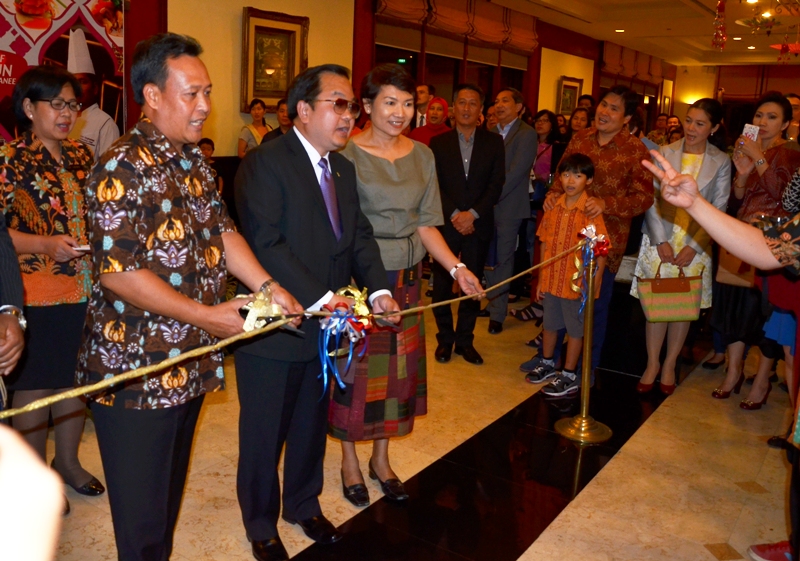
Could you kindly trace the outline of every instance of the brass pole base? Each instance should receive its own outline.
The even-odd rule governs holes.
[[[562,419],[556,422],[555,428],[558,433],[568,439],[583,444],[596,444],[604,442],[610,439],[612,435],[611,429],[607,426],[596,421],[590,416],[583,417],[577,414],[575,417]]]

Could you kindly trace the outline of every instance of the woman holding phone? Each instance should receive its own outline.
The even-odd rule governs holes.
[[[14,393],[12,407],[16,408],[72,388],[91,284],[91,259],[88,246],[84,187],[94,156],[85,144],[68,138],[80,109],[80,84],[72,74],[54,66],[39,66],[29,70],[17,81],[12,99],[16,119],[24,131],[20,137],[0,149],[0,186],[3,192],[2,204],[11,237],[18,256],[24,289],[24,315],[27,319],[26,350],[15,372],[8,376],[9,387]],[[78,398],[71,398],[41,409],[15,417],[13,425],[44,461],[49,419],[51,412],[55,429],[56,455],[52,466],[77,493],[93,496],[103,494],[105,487],[81,466],[78,455],[85,415],[85,402]]]

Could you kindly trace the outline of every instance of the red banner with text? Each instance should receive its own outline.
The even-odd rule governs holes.
[[[74,73],[94,74],[94,80],[97,87],[96,102],[101,109],[112,117],[120,130],[124,129],[125,106],[123,73],[124,63],[124,0],[0,0],[0,143],[18,137],[17,124],[13,114],[12,95],[17,80],[29,67],[39,65],[55,65],[64,67]]]

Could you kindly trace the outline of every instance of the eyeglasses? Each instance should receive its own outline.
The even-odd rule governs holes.
[[[542,117],[534,121],[536,123],[550,123],[550,122],[549,118],[545,117]]]
[[[79,112],[82,108],[82,104],[76,101],[72,101],[68,102],[62,98],[54,98],[50,99],[42,99],[37,101],[49,102],[52,108],[58,111],[62,111],[67,106],[71,112]]]
[[[341,98],[335,99],[318,99],[315,101],[328,102],[332,102],[334,110],[336,114],[340,115],[344,114],[347,109],[356,120],[359,117],[361,112],[361,107],[357,102],[351,101]]]

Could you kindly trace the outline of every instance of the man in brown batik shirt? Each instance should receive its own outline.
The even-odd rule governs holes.
[[[238,309],[248,300],[224,301],[226,272],[230,271],[254,292],[269,284],[276,302],[294,314],[303,309],[260,265],[242,237],[235,232],[203,156],[195,144],[202,136],[202,126],[209,113],[211,85],[205,66],[198,57],[202,49],[193,38],[164,33],[136,45],[131,76],[136,102],[143,106],[144,118],[106,153],[97,164],[87,186],[94,278],[77,375],[77,385],[85,385],[172,357],[242,332],[244,323]],[[225,388],[221,353],[210,353],[116,388],[94,398],[92,408],[108,489],[119,560],[168,559],[187,472],[193,434],[205,393]]]
[[[575,153],[582,153],[591,158],[595,168],[593,184],[586,190],[590,196],[586,206],[586,212],[589,218],[602,215],[611,243],[607,264],[603,274],[600,297],[595,301],[592,359],[592,370],[598,365],[603,345],[608,317],[608,307],[612,296],[614,280],[626,247],[632,218],[645,212],[654,202],[654,190],[652,177],[641,164],[642,160],[650,159],[643,142],[629,133],[627,124],[639,104],[639,95],[624,86],[614,86],[606,94],[597,107],[593,126],[575,134],[566,149],[563,158]],[[564,192],[560,179],[557,175],[544,204],[545,210],[552,209],[558,196]]]

